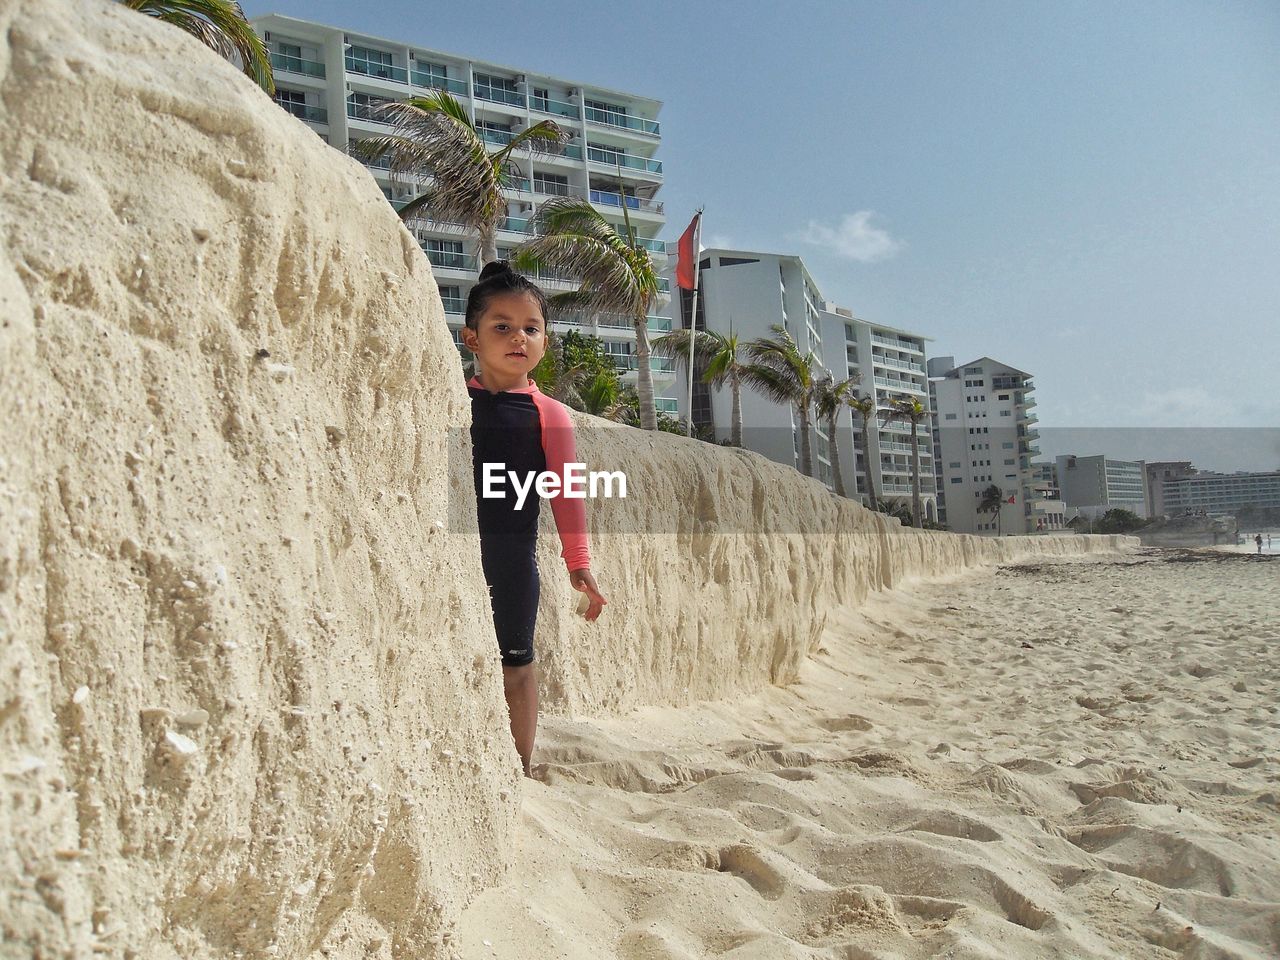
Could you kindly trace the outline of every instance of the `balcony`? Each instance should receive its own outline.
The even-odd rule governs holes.
[[[410,69],[410,82],[415,86],[443,90],[455,95],[465,95],[467,89],[465,81],[459,80],[421,71]]]
[[[614,111],[609,111],[591,107],[585,107],[585,119],[590,122],[634,131],[653,136],[660,136],[660,124],[656,121],[649,120]]]
[[[661,161],[635,156],[587,144],[587,159],[591,162],[599,164],[614,170],[619,166],[631,169],[635,169],[659,175],[663,173]]]
[[[624,373],[638,370],[638,359],[634,354],[612,355],[615,366],[620,373]],[[669,373],[674,373],[676,369],[674,359],[650,356],[650,372]]]
[[[347,72],[359,75],[408,84],[408,71],[404,68],[387,64],[373,63],[346,55],[345,64]]]
[[[656,239],[637,237],[634,242],[637,246],[652,252],[666,254],[666,242]],[[621,234],[621,230],[617,231]]]
[[[578,120],[580,118],[577,106],[573,104],[549,98],[535,97],[529,99],[530,109],[536,112]]]
[[[518,92],[476,83],[473,87],[474,97],[490,102],[525,108],[527,103],[524,95]]]
[[[477,131],[482,139],[487,142],[503,146],[510,144],[516,135],[512,131],[504,129],[497,129],[482,127]]]
[[[506,217],[499,220],[498,227],[501,230],[528,235],[532,235],[534,232],[532,221],[528,219],[510,217]]]
[[[429,260],[434,266],[449,269],[474,271],[477,266],[477,255],[429,249],[425,245],[421,246]]]
[[[672,329],[672,318],[649,316],[647,318],[647,330],[657,332],[670,332]]]
[[[909,381],[877,376],[873,377],[875,385],[889,389],[921,394],[926,393],[926,388],[922,385]]]
[[[650,200],[628,195],[625,199],[625,205],[628,209],[649,212],[659,215],[664,214],[664,204],[659,201]],[[620,193],[590,189],[589,198],[592,203],[607,206],[622,207],[624,198]]]
[[[442,297],[442,303],[447,314],[460,315],[465,315],[466,303],[466,298]]]
[[[323,79],[326,75],[324,63],[298,57],[272,52],[270,61],[274,72],[287,72],[315,78]]]
[[[348,101],[346,107],[348,117],[382,125],[390,126],[390,122],[381,117],[377,108],[372,105]]]
[[[925,374],[925,369],[923,365],[911,362],[889,358],[873,352],[872,357],[872,363],[905,371]]]
[[[871,338],[872,342],[895,349],[913,352],[923,354],[923,350],[922,346],[911,341],[881,335],[872,333]]]
[[[911,454],[911,444],[893,441],[882,441],[878,443],[879,450],[884,451],[895,452]],[[922,462],[927,459],[931,459],[932,455],[928,443],[920,443],[919,454]]]
[[[555,196],[577,196],[581,192],[569,184],[562,184],[557,181],[535,178],[532,183],[533,192],[544,195]]]
[[[664,277],[658,277],[658,291],[665,293],[670,293],[670,282],[668,278]]]
[[[326,109],[309,105],[277,100],[278,105],[291,114],[301,120],[309,122],[328,124],[328,115]]]

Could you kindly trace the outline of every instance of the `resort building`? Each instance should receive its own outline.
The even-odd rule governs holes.
[[[1066,528],[1066,505],[1063,501],[1055,463],[1051,461],[1031,463],[1031,488],[1033,492],[1033,509],[1037,514],[1034,532],[1049,532]]]
[[[1149,516],[1146,492],[1145,466],[1143,462],[1118,460],[1099,455],[1091,456],[1061,455],[1056,458],[1056,472],[1064,502],[1073,515],[1096,519],[1112,509],[1126,509],[1141,517]]]
[[[1149,516],[1157,517],[1170,515],[1164,503],[1164,484],[1176,480],[1192,476],[1198,473],[1190,461],[1145,461],[1145,479]]]
[[[740,343],[774,335],[770,327],[781,324],[794,339],[801,354],[812,353],[823,370],[839,380],[856,375],[861,378],[857,393],[875,391],[883,420],[893,397],[915,396],[927,405],[924,337],[856,318],[850,310],[827,303],[800,256],[715,248],[700,251],[697,328],[737,334]],[[800,429],[795,411],[745,387],[742,392],[743,445],[780,463],[800,465]],[[860,417],[850,409],[840,413],[833,438],[815,415],[810,427],[814,475],[834,491],[832,445],[837,443],[845,494],[866,501]],[[868,455],[878,496],[911,503],[910,426],[896,422],[873,432]],[[695,381],[692,410],[695,427],[712,429],[719,440],[731,433],[732,396],[728,387],[716,392]],[[919,426],[922,506],[926,518],[936,518],[936,498],[930,442],[931,424],[926,421]],[[670,393],[683,417],[688,389],[683,376]],[[680,291],[680,323],[687,327],[693,299],[692,291]]]
[[[816,284],[799,256],[705,248],[700,254],[696,328],[737,334],[740,343],[773,335],[771,325],[782,325],[797,343],[800,352],[822,356],[820,315],[823,303]],[[800,467],[800,426],[794,410],[744,386],[741,393],[744,446],[777,462]],[[713,429],[717,440],[730,437],[732,397],[729,387],[714,391],[694,378],[693,421],[696,430]],[[826,432],[815,420],[810,437],[814,475],[828,485],[832,480]],[[674,382],[668,394],[683,419],[688,403],[687,371]],[[687,327],[693,305],[692,291],[680,290],[679,325]]]
[[[1051,518],[1062,515],[1061,501],[1049,497],[1039,488],[1031,460],[1038,453],[1032,375],[986,356],[958,366],[952,357],[939,357],[928,362],[929,386],[935,420],[934,454],[944,522],[951,531],[986,535],[1035,533],[1057,528]],[[1000,511],[979,512],[985,494],[994,485],[1002,492]]]
[[[1221,515],[1232,515],[1243,510],[1280,509],[1280,472],[1250,473],[1243,472],[1228,474],[1201,472],[1193,475],[1167,481],[1162,484],[1163,513],[1171,517],[1192,513],[1204,513],[1210,516]]]
[[[519,151],[498,240],[499,259],[531,236],[533,217],[541,203],[558,196],[584,197],[619,228],[624,224],[624,206],[640,243],[652,253],[660,271],[666,261],[666,244],[657,239],[665,224],[663,204],[657,197],[663,182],[663,165],[656,157],[661,141],[658,100],[454,54],[273,13],[250,21],[269,47],[277,88],[275,100],[339,151],[347,152],[354,142],[392,130],[378,115],[378,104],[444,89],[458,100],[487,142],[500,148],[519,132],[543,120],[552,120],[571,135],[567,144],[555,154]],[[456,225],[424,217],[408,225],[431,261],[454,340],[459,345],[467,294],[478,274],[478,240]],[[627,382],[635,382],[635,329],[630,318],[602,317],[558,325],[561,330],[581,327],[602,338]],[[366,165],[390,203],[398,208],[421,193],[428,180],[396,183],[384,161]],[[655,335],[671,328],[666,315],[669,295],[665,289],[649,323]],[[660,393],[675,375],[669,361],[653,362],[655,393]],[[576,288],[569,278],[547,274],[536,279],[550,294]]]
[[[894,400],[913,397],[930,410],[925,351],[928,337],[858,318],[847,308],[826,304],[823,310],[824,364],[837,380],[855,376],[859,378],[855,393],[864,395],[875,392],[878,414],[864,441],[862,417],[853,410],[843,411],[836,439],[847,492],[859,491],[861,501],[869,503],[868,472],[878,498],[898,501],[911,508],[913,473],[910,422],[890,417]],[[916,427],[922,517],[937,522],[939,515],[932,440],[934,419],[930,412]]]

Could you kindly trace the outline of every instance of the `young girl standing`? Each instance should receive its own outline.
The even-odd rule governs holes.
[[[539,596],[539,577],[535,556],[540,498],[534,493],[518,507],[515,493],[508,484],[501,498],[483,497],[485,463],[504,477],[514,472],[521,479],[549,471],[561,477],[560,492],[550,498],[571,585],[590,599],[584,618],[594,622],[606,603],[590,571],[584,500],[564,498],[565,463],[576,462],[573,428],[565,406],[541,393],[528,375],[547,349],[546,297],[538,287],[500,261],[487,264],[469,294],[462,337],[465,347],[477,356],[480,372],[467,383],[472,400],[473,473],[477,498],[482,567],[488,585],[501,659],[512,734],[527,777],[530,773],[538,706],[533,640]]]

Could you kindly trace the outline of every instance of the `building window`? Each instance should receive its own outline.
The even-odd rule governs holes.
[[[944,415],[946,420],[953,420],[957,419],[957,414],[953,413],[948,413]]]
[[[393,57],[390,52],[377,50],[359,46],[352,46],[346,55],[346,65],[348,70],[370,76],[388,78],[392,76]]]
[[[962,477],[954,477],[949,481],[953,484],[958,484],[962,483]]]
[[[551,195],[562,196],[570,196],[571,192],[567,175],[562,175],[539,173],[535,173],[533,177],[533,185],[535,192]]]
[[[1012,411],[1007,410],[1000,411],[1000,416],[1004,416],[1007,417],[1012,415]]]
[[[1003,442],[1001,445],[1003,449],[1013,449],[1015,445],[1013,442]]]

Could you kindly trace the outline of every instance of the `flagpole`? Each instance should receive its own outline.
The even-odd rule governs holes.
[[[693,390],[694,368],[694,345],[696,338],[696,320],[700,281],[700,240],[703,210],[699,208],[697,226],[693,244],[694,268],[694,281],[689,330],[688,385],[688,397],[687,436],[692,437]]]

